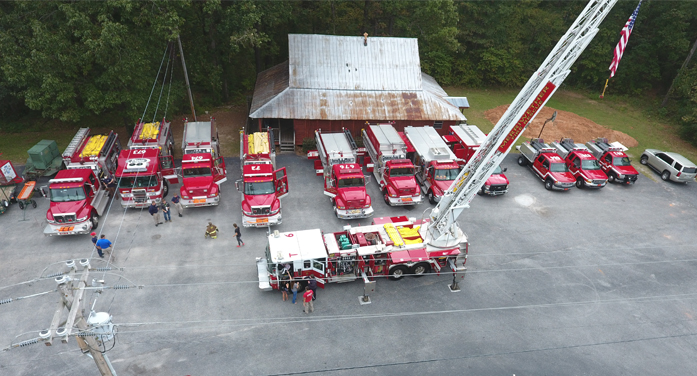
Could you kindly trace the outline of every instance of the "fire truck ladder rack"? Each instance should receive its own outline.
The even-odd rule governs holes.
[[[71,157],[74,153],[80,146],[82,142],[88,133],[90,128],[80,128],[74,137],[68,145],[61,156],[66,157]]]
[[[357,150],[358,148],[356,143],[351,133],[348,129],[343,129],[343,132],[346,136],[349,143],[349,144],[353,150]]]
[[[599,26],[618,0],[591,0],[530,79],[495,126],[480,148],[465,166],[434,210],[430,213],[431,225],[422,227],[422,237],[433,246],[445,246],[457,239],[461,231],[456,221],[461,213],[469,204],[484,183],[503,160],[528,124],[534,119],[538,112],[569,74],[572,65],[585,49],[599,30]]]

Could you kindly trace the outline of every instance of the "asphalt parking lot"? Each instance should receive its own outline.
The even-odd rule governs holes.
[[[329,285],[318,293],[314,314],[303,315],[300,303],[281,302],[281,293],[258,290],[255,257],[264,255],[266,229],[242,229],[245,246],[237,249],[232,224],[240,221],[240,196],[233,184],[239,176],[239,159],[227,159],[230,180],[222,186],[221,206],[187,209],[183,218],[173,216],[173,222],[155,227],[146,210],[122,210],[117,201],[98,227],[114,244],[114,271],[90,274],[110,285],[140,285],[141,289],[106,290],[102,295],[87,293],[88,305],[111,314],[120,334],[108,355],[118,375],[272,375],[276,374],[379,375],[428,374],[457,375],[550,375],[693,374],[697,361],[694,355],[697,344],[697,285],[696,182],[683,185],[641,176],[635,186],[610,185],[600,190],[545,191],[543,184],[526,168],[516,165],[514,153],[502,164],[511,183],[509,193],[500,197],[477,197],[458,220],[470,239],[469,269],[460,293],[450,293],[448,275],[404,279],[400,281],[379,280],[370,305],[360,305],[357,298],[364,291],[362,282]],[[46,237],[42,235],[48,201],[38,197],[38,208],[21,212],[16,205],[0,218],[0,300],[21,297],[56,289],[52,278],[22,283],[63,269],[63,261],[91,256],[90,236]],[[292,154],[278,155],[278,165],[287,167],[291,192],[283,201],[283,224],[273,229],[283,231],[316,228],[332,233],[345,225],[369,224],[371,220],[341,221],[335,217],[311,162]],[[47,347],[40,343],[0,353],[0,375],[98,375],[97,367],[72,341]],[[35,336],[50,324],[59,294],[54,292],[0,305],[0,348]],[[376,216],[404,215],[420,217],[429,203],[413,208],[389,208],[382,200],[373,178],[369,186]],[[209,220],[222,230],[217,240],[204,239],[203,232]],[[105,266],[98,257],[91,265]]]

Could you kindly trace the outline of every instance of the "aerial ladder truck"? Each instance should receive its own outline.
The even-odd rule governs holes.
[[[433,270],[437,273],[447,265],[453,273],[452,291],[459,291],[458,280],[465,277],[468,239],[456,221],[486,181],[501,163],[525,128],[533,119],[570,72],[570,68],[598,31],[598,26],[618,0],[591,0],[512,103],[477,151],[464,167],[427,218],[420,220],[403,217],[375,218],[371,225],[357,227],[345,226],[341,232],[322,233],[319,229],[270,234],[265,258],[257,257],[259,287],[263,290],[279,289],[281,280],[314,276],[321,288],[329,282],[345,282],[361,278],[367,283],[374,283],[374,278],[383,274],[397,280],[408,273],[418,277]]]

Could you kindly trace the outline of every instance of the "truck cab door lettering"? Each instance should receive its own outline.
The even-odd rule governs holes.
[[[280,199],[286,196],[289,192],[287,172],[285,167],[283,167],[273,172],[273,176],[275,191],[275,195]]]

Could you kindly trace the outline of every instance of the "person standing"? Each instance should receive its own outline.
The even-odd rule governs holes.
[[[108,193],[108,197],[111,198],[115,196],[116,182],[116,181],[113,177],[105,176],[101,181],[104,187]]]
[[[237,247],[244,246],[244,243],[241,238],[241,233],[240,229],[236,223],[234,223],[233,226],[235,229],[235,235],[238,242],[238,243]]]
[[[159,224],[163,224],[160,221],[160,217],[159,210],[155,201],[152,201],[152,202],[148,210],[150,214],[153,218],[157,227]]]
[[[301,284],[297,281],[293,281],[292,283],[291,290],[293,294],[292,304],[296,304],[297,295],[300,285]]]
[[[179,218],[180,217],[182,217],[183,208],[182,206],[180,197],[175,193],[172,198],[171,201],[174,206],[177,209]]]
[[[282,284],[282,289],[281,287],[282,293],[282,301],[284,301],[288,300],[288,294],[290,289],[290,285],[288,281],[284,281]]]
[[[103,252],[107,252],[111,253],[111,249],[112,243],[107,239],[106,239],[104,234],[103,233],[98,241],[97,239],[96,246],[97,250],[100,258],[104,258],[104,256]]]
[[[303,303],[304,307],[304,313],[308,314],[309,313],[314,311],[313,302],[313,295],[312,290],[308,287],[307,287],[303,295],[304,301]]]
[[[160,208],[163,214],[165,222],[171,222],[171,214],[170,207],[169,203],[165,200],[162,200],[160,204]]]
[[[93,237],[91,239],[93,244],[95,247],[98,240],[98,238],[96,232],[92,232],[90,235]]]
[[[312,294],[312,299],[313,301],[316,300],[317,281],[316,280],[314,275],[311,275],[308,284],[308,289],[309,287],[312,291],[313,295]]]

